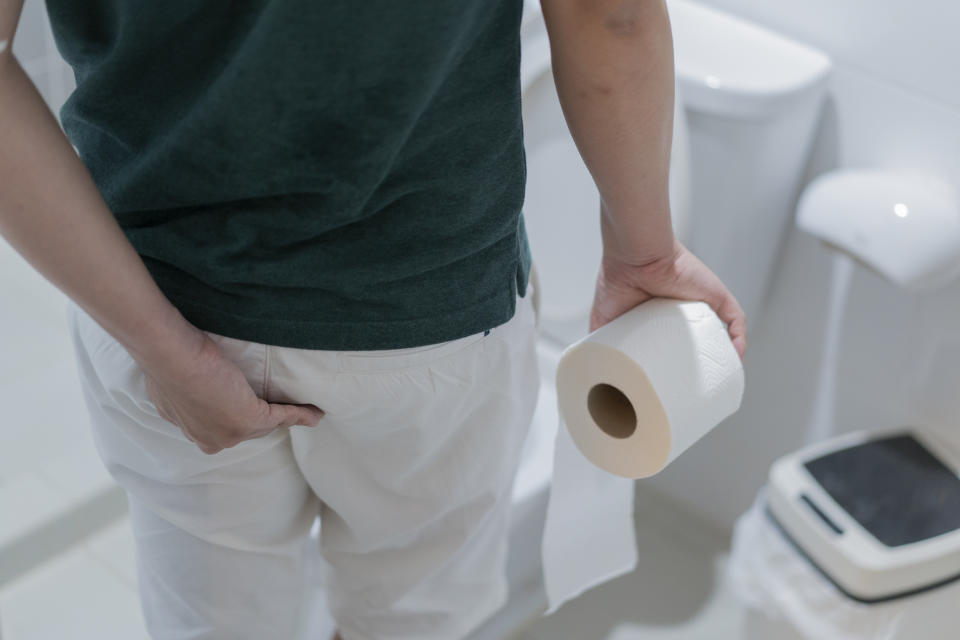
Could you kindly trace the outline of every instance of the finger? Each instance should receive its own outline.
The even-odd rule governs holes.
[[[307,403],[302,403],[298,404],[290,405],[292,406],[299,407],[307,410],[309,415],[317,421],[325,416],[325,411],[324,411],[315,405]]]
[[[719,308],[716,311],[721,320],[725,322],[732,342],[741,360],[744,358],[746,347],[746,320],[744,312],[733,295],[728,292]]]
[[[217,453],[223,449],[223,447],[198,442],[194,441],[203,453],[210,455]]]
[[[324,415],[323,411],[313,405],[305,404],[288,404],[270,403],[266,424],[273,428],[282,428],[296,425],[311,426],[317,426]]]
[[[198,441],[186,428],[180,425],[175,423],[168,418],[164,417],[169,422],[178,428],[187,440],[199,446],[200,443]]]
[[[293,404],[269,403],[259,398],[261,416],[257,422],[256,428],[246,431],[242,434],[236,434],[236,441],[232,444],[238,444],[243,441],[266,437],[278,429],[301,424],[307,426],[316,426],[325,413],[314,405],[310,404]]]
[[[177,424],[173,417],[166,411],[162,407],[156,406],[158,415],[164,420],[169,423],[175,425]]]
[[[210,455],[211,455],[220,451],[225,447],[220,444],[207,440],[208,439],[201,440],[195,437],[184,428],[180,427],[180,430],[186,438],[204,453]]]

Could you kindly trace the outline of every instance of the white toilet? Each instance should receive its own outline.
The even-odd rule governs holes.
[[[746,311],[749,325],[755,326],[762,299],[776,263],[777,252],[791,216],[820,109],[831,64],[824,54],[761,28],[689,0],[667,0],[674,36],[678,91],[670,185],[672,212],[677,236],[725,281]],[[522,74],[528,177],[524,214],[540,285],[541,327],[543,335],[564,346],[586,334],[595,278],[601,257],[598,193],[567,129],[553,83],[547,34],[537,2],[526,2],[523,27]]]

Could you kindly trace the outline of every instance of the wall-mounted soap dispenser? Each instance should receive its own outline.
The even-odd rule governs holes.
[[[929,290],[943,285],[960,275],[960,217],[955,189],[938,178],[914,172],[875,170],[841,170],[821,175],[806,188],[799,201],[797,223],[799,227],[879,273],[894,284],[909,290]]]

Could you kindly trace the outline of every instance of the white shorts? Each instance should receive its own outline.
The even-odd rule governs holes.
[[[259,396],[273,402],[313,403],[327,412],[317,428],[295,426],[211,455],[204,454],[174,425],[160,418],[146,392],[142,370],[123,347],[76,304],[68,306],[68,317],[96,445],[106,467],[127,492],[136,547],[141,600],[150,634],[156,640],[283,640],[295,638],[310,587],[306,568],[317,551],[308,532],[319,515],[321,523],[319,551],[329,568],[329,606],[345,640],[452,640],[464,637],[506,602],[505,563],[511,488],[536,401],[538,385],[534,314],[529,291],[510,321],[487,332],[427,347],[382,351],[340,352],[269,346],[208,333],[229,358],[238,364]]]

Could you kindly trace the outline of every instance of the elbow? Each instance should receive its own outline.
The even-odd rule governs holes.
[[[633,39],[640,33],[645,22],[643,13],[649,3],[639,0],[627,0],[617,3],[602,15],[602,25],[609,34],[621,39]]]
[[[661,29],[667,17],[666,0],[542,0],[545,11],[558,10],[560,4],[565,5],[563,9],[571,21],[582,26],[590,26],[601,31],[609,37],[626,40],[632,40],[645,36],[653,30]]]
[[[665,0],[619,0],[615,2],[602,3],[608,5],[602,16],[602,23],[605,30],[614,37],[627,40],[635,39],[651,32],[661,32],[665,23],[669,25]]]

